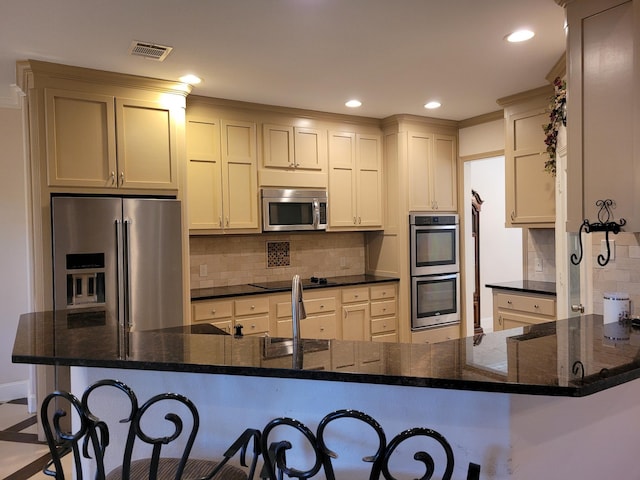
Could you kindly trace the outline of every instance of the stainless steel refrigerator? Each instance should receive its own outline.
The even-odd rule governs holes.
[[[107,326],[117,323],[120,333],[124,335],[131,332],[183,325],[183,300],[181,212],[180,201],[174,199],[150,198],[54,196],[52,200],[53,261],[54,277],[54,309],[67,310],[77,319],[79,325],[88,321],[102,321]]]

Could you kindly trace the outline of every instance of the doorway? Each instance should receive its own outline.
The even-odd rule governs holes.
[[[489,158],[469,160],[464,163],[464,225],[463,234],[465,277],[463,287],[465,291],[465,324],[467,332],[473,332],[473,322],[474,312],[473,301],[475,286],[475,268],[476,258],[472,233],[472,190],[478,193],[482,199],[482,205],[479,214],[480,229],[479,242],[479,260],[480,268],[479,297],[481,326],[485,333],[493,330],[493,306],[491,289],[484,286],[488,283],[510,282],[523,279],[523,251],[522,228],[505,228],[505,164],[504,155]]]

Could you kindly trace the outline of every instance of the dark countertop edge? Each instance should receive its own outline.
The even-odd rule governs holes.
[[[555,284],[554,282],[540,282],[530,281],[521,282],[515,281],[517,282],[502,282],[485,284],[485,287],[494,289],[498,289],[519,292],[551,296],[556,297]],[[553,290],[550,289],[553,284]]]
[[[225,287],[212,287],[193,289],[191,291],[191,301],[208,300],[231,297],[242,296],[272,294],[282,293],[290,291],[290,288],[286,288],[269,290],[249,285],[236,285]],[[338,288],[366,284],[376,283],[397,282],[400,278],[368,275],[355,275],[351,276],[347,276],[342,280],[337,280],[342,277],[332,277],[333,284],[313,286],[313,290],[328,288]]]
[[[109,368],[139,370],[209,374],[218,375],[235,375],[274,378],[313,380],[423,388],[435,388],[453,390],[511,394],[522,394],[540,396],[569,397],[581,397],[593,394],[638,378],[640,377],[640,369],[617,374],[610,378],[600,378],[584,385],[566,386],[504,383],[455,379],[425,378],[405,376],[322,371],[318,370],[299,370],[259,367],[180,364],[161,362],[141,362],[133,360],[86,360],[72,359],[34,358],[26,356],[12,356],[13,363],[39,364],[61,366]]]

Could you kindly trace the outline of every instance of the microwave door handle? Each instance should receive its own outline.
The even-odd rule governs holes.
[[[313,209],[314,215],[313,213],[314,221],[314,226],[313,224],[314,229],[318,229],[319,228],[320,220],[320,208],[318,199],[314,199],[313,202]]]

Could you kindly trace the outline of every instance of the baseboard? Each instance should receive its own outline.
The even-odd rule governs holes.
[[[21,398],[29,398],[29,380],[23,380],[23,381],[0,384],[0,401],[4,402]]]

